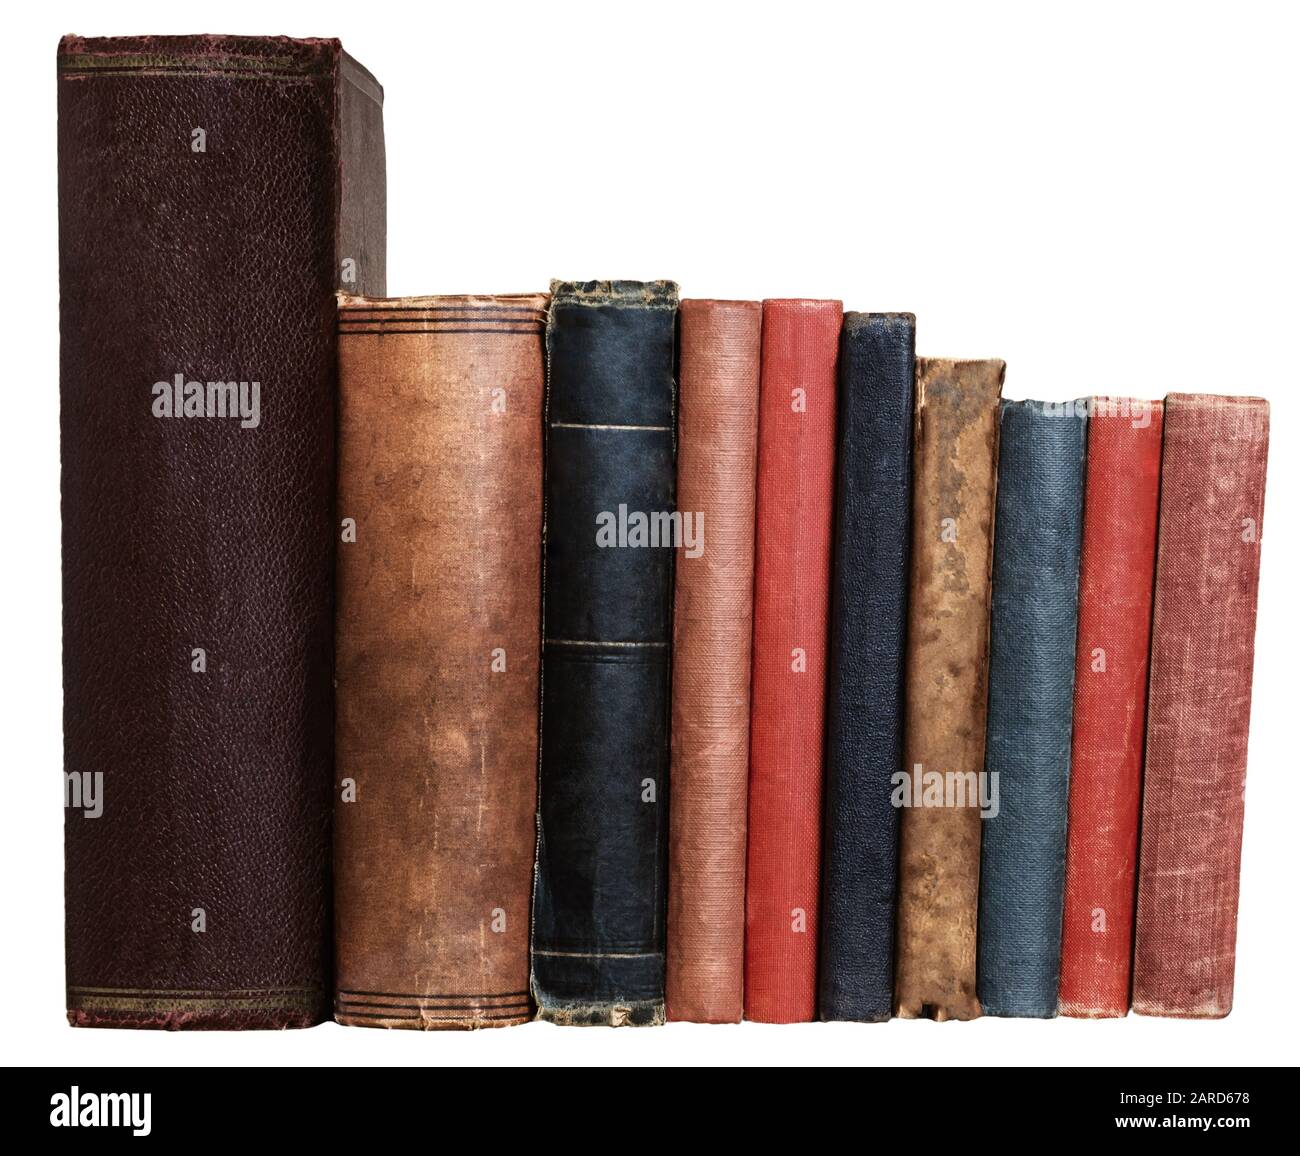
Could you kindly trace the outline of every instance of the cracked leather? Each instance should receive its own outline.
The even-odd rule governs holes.
[[[675,329],[678,295],[672,282],[554,282],[547,331],[548,366],[543,637],[542,743],[531,987],[542,1019],[565,1024],[650,1025],[664,1021],[665,936],[673,551],[670,543],[642,545],[632,518],[675,510]],[[614,519],[614,539],[597,536]]]
[[[340,302],[339,516],[355,520],[355,540],[338,544],[335,848],[337,974],[335,1019],[350,1025],[424,1029],[496,1027],[529,1020],[528,958],[536,799],[541,576],[543,334],[547,297],[534,295],[346,299]]]
[[[912,568],[908,615],[905,749],[905,771],[976,774],[984,767],[989,608],[1000,391],[1006,366],[999,360],[967,361],[926,358],[917,360],[916,417],[913,441]],[[911,807],[903,809],[900,824],[895,1001],[896,1013],[903,1018],[970,1019],[981,1014],[976,993],[976,934],[980,857],[980,814],[976,807]]]

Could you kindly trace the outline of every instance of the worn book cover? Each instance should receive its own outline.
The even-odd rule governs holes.
[[[1154,601],[1133,978],[1133,1010],[1141,1014],[1193,1018],[1223,1018],[1232,1009],[1238,895],[1257,598],[1269,424],[1269,403],[1259,398],[1172,394],[1165,399],[1163,464]]]
[[[541,763],[531,985],[540,1018],[564,1025],[643,1025],[663,1022],[669,777],[670,675],[674,553],[683,525],[675,510],[675,333],[678,293],[672,282],[553,282],[546,341],[549,373],[547,402]]]
[[[334,290],[384,293],[385,176],[380,86],[332,40],[189,36],[64,39],[58,50],[58,82],[67,1007],[73,1025],[220,1029],[306,1026],[329,1016],[336,344]]]
[[[540,657],[542,457],[545,295],[341,299],[339,310],[339,439],[335,817],[335,1019],[350,1025],[423,1029],[497,1027],[531,1019],[528,948],[535,827]]]
[[[684,300],[680,304],[678,504],[686,533],[676,559],[671,734],[671,781],[666,992],[667,1019],[735,1023],[743,1013],[744,911],[749,742],[750,662],[752,635],[755,482],[762,311],[757,301]]]
[[[1076,637],[1080,537],[1087,430],[1087,402],[1003,401],[1001,414],[992,595],[985,776],[988,805],[983,811],[978,937],[977,994],[984,1015],[1050,1018],[1057,1012]]]
[[[904,672],[910,549],[916,321],[911,314],[845,314],[840,350],[836,502],[827,704],[827,736],[821,920],[820,1015],[823,1020],[887,1021],[892,1009],[899,808],[892,805],[894,778],[903,766]]]
[[[745,962],[745,1017],[762,1022],[801,1022],[816,1019],[826,656],[834,488],[836,375],[842,306],[838,301],[772,300],[764,302],[758,460]]]
[[[1079,586],[1079,606],[1059,1006],[1062,1015],[1088,1018],[1124,1016],[1129,1009],[1140,804],[1162,440],[1163,403],[1128,399],[1094,398],[1089,423]]]
[[[1000,395],[1005,368],[1001,360],[965,361],[918,358],[913,455],[913,521],[906,666],[904,765],[896,802],[901,807],[895,989],[895,1012],[904,1018],[969,1019],[981,1014],[976,992],[976,936],[983,806],[978,788],[970,790],[984,768],[988,673],[988,640]]]

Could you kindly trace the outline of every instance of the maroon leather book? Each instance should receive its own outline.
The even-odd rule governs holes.
[[[1141,1014],[1191,1018],[1220,1018],[1232,1008],[1238,891],[1259,566],[1269,422],[1268,402],[1254,398],[1173,394],[1165,400],[1163,460],[1154,603],[1133,980],[1133,1010]]]
[[[332,40],[195,36],[63,40],[58,55],[67,1008],[73,1025],[172,1028],[273,1028],[309,1025],[329,1016],[336,337],[334,290],[384,293],[384,164],[380,86]]]

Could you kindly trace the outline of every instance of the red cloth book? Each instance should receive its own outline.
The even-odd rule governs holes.
[[[1079,1017],[1120,1017],[1128,1012],[1136,887],[1136,869],[1161,460],[1163,408],[1161,403],[1095,398],[1090,419],[1079,585],[1079,612],[1064,915],[1059,996],[1061,1014]]]
[[[1232,1007],[1240,858],[1269,419],[1268,403],[1260,399],[1176,394],[1166,397],[1159,537],[1154,606],[1133,981],[1133,1010],[1141,1014],[1194,1018],[1220,1018]]]
[[[826,656],[835,462],[836,369],[843,307],[839,301],[773,300],[764,301],[756,506],[756,541],[744,1000],[746,1019],[767,1022],[806,1022],[816,1018],[817,961]]]

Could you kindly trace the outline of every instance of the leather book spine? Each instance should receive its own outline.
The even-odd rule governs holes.
[[[756,533],[744,997],[746,1019],[772,1023],[804,1022],[816,1019],[826,658],[832,530],[836,415],[836,374],[843,305],[837,301],[773,300],[764,301],[756,501]]]
[[[1093,400],[1089,425],[1079,583],[1079,603],[1059,1008],[1061,1014],[1080,1018],[1121,1017],[1129,1008],[1136,888],[1137,848],[1160,477],[1163,406],[1160,402],[1102,398]]]
[[[671,738],[671,778],[666,995],[666,1019],[721,1023],[740,1021],[743,1012],[744,910],[748,780],[756,458],[762,311],[757,301],[684,300],[679,310],[679,440],[677,470],[677,506],[694,531],[676,556]]]
[[[299,1027],[328,1018],[330,1002],[330,878],[336,377],[335,288],[383,294],[384,202],[381,89],[333,40],[189,36],[63,40],[58,52],[60,271],[67,1007],[73,1025],[215,1029]]]
[[[911,572],[908,608],[905,729],[896,936],[895,1009],[899,1017],[968,1020],[981,1014],[976,992],[976,929],[980,864],[981,812],[976,804],[957,806],[955,786],[984,770],[988,666],[988,640],[1000,392],[1006,366],[999,360],[967,361],[918,358],[913,445],[913,504]]]
[[[983,1015],[1052,1019],[1057,1013],[1076,643],[1080,541],[1087,430],[1087,402],[1003,401],[1001,418],[991,619],[985,781],[981,786],[982,842],[978,933],[977,992]]]
[[[1221,1018],[1232,1009],[1242,825],[1269,421],[1268,403],[1257,398],[1172,394],[1165,399],[1163,460],[1152,635],[1133,982],[1133,1010],[1139,1014],[1188,1018]]]
[[[541,755],[531,983],[540,1018],[564,1025],[647,1025],[664,1020],[671,636],[675,527],[675,336],[678,290],[671,282],[553,282],[546,340],[549,370],[547,412]]]
[[[827,706],[827,735],[821,926],[820,1015],[823,1020],[881,1021],[890,1019],[893,1002],[894,919],[897,881],[898,810],[891,801],[896,775],[903,765],[904,667],[910,548],[916,319],[910,314],[850,314],[845,315],[839,362],[838,445]]]
[[[339,306],[339,517],[343,525],[337,555],[335,856],[336,1020],[354,1026],[425,1029],[496,1027],[531,1019],[528,950],[535,826],[540,656],[542,472],[545,295],[386,298],[344,297]]]

